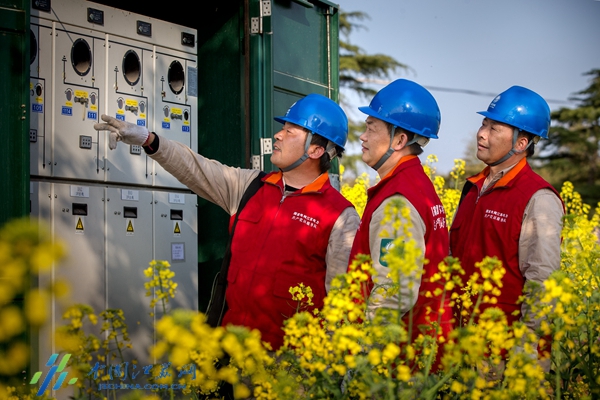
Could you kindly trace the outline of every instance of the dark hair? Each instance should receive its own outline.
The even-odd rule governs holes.
[[[328,171],[331,167],[331,159],[327,151],[322,155],[319,160],[321,173]],[[329,140],[318,134],[312,132],[312,139],[310,144],[314,144],[318,146],[322,147],[327,150],[327,146],[329,142]],[[344,150],[341,146],[335,145],[337,157],[341,159]],[[310,130],[305,129],[305,131],[310,132]]]
[[[415,133],[406,130],[399,127],[396,127],[395,131],[394,132],[394,136],[398,135],[401,133],[405,133],[407,136],[408,142],[412,141],[415,137]],[[417,155],[417,156],[423,153],[423,148],[417,143],[413,143],[409,146],[410,154],[413,155]],[[386,123],[387,131],[389,132],[393,125],[389,123],[384,121],[385,125]]]

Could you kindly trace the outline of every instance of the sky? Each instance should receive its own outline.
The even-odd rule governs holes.
[[[338,0],[342,12],[363,11],[370,17],[360,22],[365,28],[354,31],[348,38],[341,38],[361,47],[368,54],[388,54],[411,69],[393,72],[389,80],[404,78],[412,80],[428,88],[436,99],[442,115],[439,139],[429,142],[421,159],[432,153],[438,157],[437,172],[445,174],[454,166],[454,159],[464,158],[469,144],[475,141],[475,136],[483,117],[475,112],[486,110],[493,97],[514,85],[524,86],[537,92],[548,101],[551,110],[567,107],[575,107],[577,103],[569,100],[572,95],[588,87],[591,80],[584,73],[594,68],[600,68],[600,0]],[[351,119],[363,120],[366,116],[355,108],[369,103],[370,99],[360,99],[347,92],[341,91],[355,107],[347,111]],[[460,91],[474,91],[484,95],[465,94]],[[373,83],[372,88],[379,89],[384,85]]]

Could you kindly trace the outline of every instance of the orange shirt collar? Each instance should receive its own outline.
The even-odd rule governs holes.
[[[389,173],[384,177],[381,179],[383,180],[387,178],[392,175],[397,168],[403,163],[411,160],[418,157],[415,155],[405,155],[407,156],[403,156]]]
[[[320,191],[323,186],[329,179],[328,172],[324,172],[326,173],[321,174],[316,180],[302,188],[302,193],[309,192]]]
[[[282,178],[283,176],[282,171],[278,171],[277,173],[274,173],[266,178],[265,181],[266,182],[273,184],[277,184]]]
[[[516,177],[516,175],[527,165],[527,161],[525,156],[511,169],[506,173],[503,176],[496,184],[495,187],[498,187],[505,186]]]
[[[527,164],[526,156],[524,157],[501,178],[493,187],[502,187],[507,185]],[[489,175],[490,171],[490,167],[488,165],[485,169],[478,174],[467,179],[472,183],[475,183],[485,178]]]
[[[329,178],[328,171],[319,176],[316,180],[302,188],[301,191],[302,193],[318,191],[322,188]],[[267,177],[266,182],[273,184],[278,184],[278,182],[282,180],[283,176],[282,172],[280,171]]]

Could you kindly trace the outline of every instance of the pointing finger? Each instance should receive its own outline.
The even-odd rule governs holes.
[[[112,150],[116,149],[119,138],[117,133],[113,131],[111,131],[111,133],[109,135],[109,148]]]
[[[112,131],[113,132],[117,132],[118,130],[117,128],[107,123],[97,123],[95,124],[94,125],[94,129],[99,131],[104,130]]]

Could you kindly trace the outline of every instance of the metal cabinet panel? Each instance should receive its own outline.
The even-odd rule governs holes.
[[[68,256],[58,269],[56,275],[58,279],[62,278],[71,283],[71,300],[75,303],[82,303],[90,305],[96,310],[101,310],[106,306],[105,279],[105,262],[104,233],[105,229],[104,210],[105,188],[97,186],[90,186],[79,184],[53,183],[53,204],[52,219],[53,233],[57,239],[68,245]]]
[[[67,307],[74,304],[89,304],[98,313],[106,307],[104,232],[105,228],[104,217],[104,205],[105,191],[103,187],[31,181],[31,217],[51,227],[52,240],[63,242],[68,251],[66,258],[58,264],[53,265],[51,273],[40,275],[38,283],[39,287],[50,287],[59,281],[69,284],[70,292],[66,298],[57,298],[53,295],[48,305],[49,321],[41,330],[32,346],[37,349],[37,364],[44,365],[51,354],[57,352],[55,329],[66,323],[62,317]],[[100,326],[86,327],[88,331],[100,337]]]
[[[152,129],[149,125],[152,114],[151,106],[154,101],[154,58],[152,46],[142,43],[117,37],[117,41],[110,41],[107,58],[107,64],[108,78],[106,94],[107,103],[106,114],[121,120]],[[108,151],[106,155],[107,167],[107,181],[110,182],[151,186],[153,182],[153,162],[139,146],[131,146],[120,142],[116,149]]]
[[[35,180],[31,184],[32,218],[48,218],[53,234],[64,239],[71,254],[70,258],[56,267],[55,277],[63,277],[73,288],[71,302],[90,304],[97,313],[107,309],[123,309],[134,349],[124,351],[124,361],[153,362],[148,355],[149,346],[154,342],[154,322],[144,284],[148,279],[143,272],[157,253],[170,256],[178,271],[182,295],[174,303],[179,307],[197,308],[197,217],[196,196],[180,193],[186,200],[183,204],[170,203],[166,192],[160,194],[157,207],[170,217],[172,209],[182,217],[175,232],[173,226],[155,231],[154,185],[178,189],[183,186],[163,170],[155,181],[155,164],[139,146],[128,146],[122,143],[113,152],[108,149],[108,132],[96,132],[93,127],[103,113],[156,131],[157,111],[168,105],[169,129],[164,129],[159,118],[159,133],[197,149],[197,113],[196,30],[93,3],[76,0],[53,0],[50,12],[32,7],[31,38],[34,43],[30,68],[29,110],[33,116],[30,125],[31,137],[29,147],[31,156],[30,171]],[[62,308],[54,307],[52,323],[46,332],[51,341],[41,344],[39,360],[56,350],[52,331],[61,322]],[[173,65],[182,67],[178,72]]]
[[[198,310],[198,280],[197,243],[197,196],[193,194],[154,191],[154,217],[155,221],[154,258],[158,260],[164,260],[169,262],[171,269],[175,274],[174,281],[178,284],[175,298],[170,300],[170,309],[181,308]],[[156,312],[158,318],[163,312],[158,306]]]
[[[141,363],[147,362],[152,363],[148,355],[148,349],[154,342],[154,318],[149,314],[153,311],[149,307],[151,298],[146,296],[146,290],[143,283],[148,281],[144,273],[153,257],[152,250],[153,243],[152,192],[147,190],[138,190],[113,187],[108,187],[107,192],[106,236],[107,244],[107,278],[106,283],[107,289],[107,309],[122,309],[128,325],[128,329],[133,349],[127,349],[124,353],[125,361],[137,360]]]
[[[178,141],[185,144],[193,150],[197,152],[197,73],[196,58],[182,53],[159,48],[155,55],[155,79],[154,130],[159,136]],[[186,187],[164,170],[160,165],[156,164],[154,185],[160,187],[183,188]]]
[[[104,35],[89,29],[82,29],[64,24],[54,23],[54,58],[52,62],[54,67],[53,82],[54,88],[52,120],[53,177],[87,180],[104,181],[105,133],[94,130],[93,125],[98,122],[104,95],[106,55]]]
[[[30,181],[30,215],[32,220],[39,224],[43,224],[46,229],[51,233],[51,228],[53,197],[52,183],[44,182]],[[35,351],[30,357],[30,363],[32,369],[45,364],[50,356],[54,351],[54,336],[56,313],[51,304],[47,304],[47,313],[50,317],[50,321],[41,327],[37,333],[33,332],[30,338],[31,346]],[[53,284],[52,279],[52,272],[48,274],[40,274],[38,278],[33,283],[40,287],[47,287]]]
[[[47,177],[52,175],[52,139],[51,134],[52,92],[49,85],[52,81],[51,61],[52,47],[52,29],[48,26],[40,25],[38,18],[33,18],[30,31],[32,48],[30,60],[30,83],[29,92],[30,100],[29,104],[30,120],[29,138],[30,154],[30,175]]]

